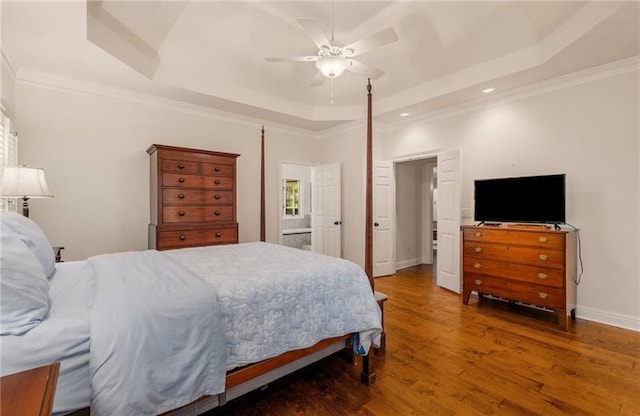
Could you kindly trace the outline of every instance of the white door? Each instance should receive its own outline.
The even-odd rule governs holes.
[[[318,253],[337,257],[341,257],[341,167],[339,163],[316,166],[312,168],[312,250]]]
[[[460,217],[461,213],[460,202],[460,157],[459,150],[438,153],[437,159],[438,171],[437,175],[438,203],[437,216],[438,246],[436,274],[437,278],[437,285],[457,293],[461,293],[460,268]]]
[[[374,249],[373,264],[373,273],[374,277],[395,274],[394,247],[394,233],[393,224],[395,199],[394,184],[393,162],[376,161],[374,165],[373,204],[373,219],[374,223],[373,238]]]

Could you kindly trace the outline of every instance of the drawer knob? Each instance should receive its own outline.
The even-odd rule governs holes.
[[[180,193],[179,195],[178,193],[178,198],[180,199],[184,199],[185,197],[186,196],[182,193]]]
[[[217,179],[213,182],[217,185],[221,184],[220,183],[220,180],[218,179]]]
[[[180,183],[184,183],[185,181],[185,179],[181,177],[178,179],[179,184]]]
[[[546,299],[548,298],[548,294],[544,293],[545,292],[541,292],[540,291],[539,296],[541,299]]]
[[[475,232],[475,237],[481,237],[482,235],[482,233],[480,232]]]
[[[215,172],[219,172],[220,171],[220,167],[218,166],[217,165],[214,169]]]
[[[482,268],[482,265],[479,263],[475,263],[474,266],[474,268],[478,269]]]
[[[179,169],[184,169],[185,166],[184,163],[179,163],[178,166]]]
[[[185,211],[179,211],[178,214],[180,217],[184,216],[186,214]]]
[[[214,198],[217,200],[221,198],[222,197],[218,194],[215,194]]]
[[[545,254],[539,254],[538,256],[540,260],[544,261],[548,260],[548,256]]]
[[[222,234],[221,232],[217,232],[216,231],[215,236],[219,238],[220,236],[221,238]]]
[[[475,247],[474,251],[477,253],[479,253],[483,251],[482,247]]]
[[[545,273],[538,273],[537,277],[540,279],[544,279],[543,280],[548,278],[548,275]]]
[[[538,239],[539,242],[544,243],[548,242],[548,238],[543,236],[540,236]]]
[[[183,234],[182,233],[179,237],[180,240],[185,240],[186,238],[187,237]]]
[[[478,286],[482,285],[482,281],[478,279],[479,280],[475,280],[475,284]]]
[[[218,216],[221,215],[221,212],[219,211],[216,211],[215,210],[214,215]]]

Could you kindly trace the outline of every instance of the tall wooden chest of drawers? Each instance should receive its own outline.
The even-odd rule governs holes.
[[[151,180],[151,221],[149,227],[149,247],[161,250],[188,247],[238,243],[238,227],[236,209],[236,160],[239,155],[234,154],[167,146],[154,144],[146,152],[150,154]]]
[[[561,328],[567,330],[567,315],[575,316],[576,294],[576,233],[572,231],[529,227],[490,227],[462,226],[463,240],[463,303],[468,304],[470,293],[475,290],[480,296],[487,294],[552,310],[557,314]]]

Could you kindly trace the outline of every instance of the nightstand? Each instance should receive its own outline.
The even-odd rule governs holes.
[[[61,252],[65,247],[63,246],[55,246],[51,248],[53,249],[55,256],[55,261],[58,262],[63,262]]]
[[[0,415],[5,416],[15,415],[28,416],[47,416],[51,415],[53,404],[55,391],[60,363],[56,363],[9,375],[4,376],[0,378]]]

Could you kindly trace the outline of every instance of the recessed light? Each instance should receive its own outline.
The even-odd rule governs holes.
[[[493,92],[497,89],[493,88],[486,88],[481,91],[484,94],[488,94]]]
[[[402,113],[400,113],[400,117],[407,117],[409,114],[410,113],[404,112]]]

